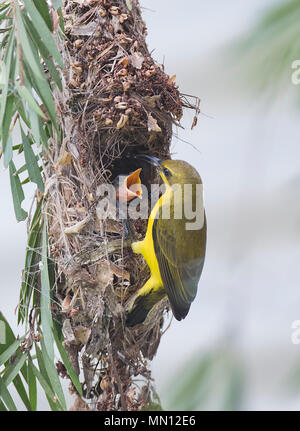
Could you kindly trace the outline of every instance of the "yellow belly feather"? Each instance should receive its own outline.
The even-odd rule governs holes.
[[[154,221],[159,210],[163,204],[165,199],[169,199],[171,188],[167,187],[166,191],[159,199],[153,208],[149,216],[146,234],[144,240],[132,243],[132,249],[134,253],[138,254],[142,254],[148,265],[150,269],[151,276],[140,290],[139,289],[138,295],[147,295],[151,290],[155,291],[159,291],[163,289],[163,285],[160,273],[158,262],[155,253],[152,233],[153,225]]]

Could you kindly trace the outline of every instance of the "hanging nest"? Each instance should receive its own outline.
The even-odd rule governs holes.
[[[147,361],[153,358],[157,350],[163,330],[164,318],[168,310],[168,300],[163,300],[152,309],[144,323],[130,329],[125,327],[126,308],[138,290],[149,277],[149,270],[142,256],[133,254],[124,235],[123,223],[118,218],[111,217],[105,220],[99,218],[97,210],[99,185],[112,182],[121,174],[126,174],[140,167],[132,156],[139,153],[145,153],[168,159],[173,125],[181,119],[183,106],[191,106],[179,92],[173,77],[169,77],[152,59],[145,42],[146,28],[141,16],[138,2],[134,0],[65,0],[63,11],[65,39],[59,42],[65,68],[62,73],[63,91],[54,93],[58,119],[63,137],[54,137],[49,145],[45,208],[47,215],[51,256],[55,262],[55,298],[62,305],[52,310],[56,318],[62,321],[65,345],[75,370],[84,382],[84,394],[94,408],[101,410],[138,410],[150,404],[153,397],[150,372]],[[133,220],[131,226],[135,239],[144,238],[147,220]],[[155,180],[155,173],[145,167],[142,172],[142,183],[149,184]],[[138,389],[135,380],[137,376],[144,378],[143,387]],[[76,405],[85,408],[77,398]]]

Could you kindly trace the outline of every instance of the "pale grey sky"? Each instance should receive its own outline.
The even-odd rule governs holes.
[[[227,349],[237,352],[245,367],[248,379],[244,409],[298,409],[300,397],[287,397],[282,385],[293,363],[300,362],[300,347],[291,343],[291,322],[300,318],[299,262],[300,218],[299,190],[300,186],[299,112],[289,107],[288,101],[273,100],[266,109],[264,101],[257,96],[250,100],[243,88],[244,83],[235,66],[226,62],[224,52],[231,40],[237,40],[256,20],[267,6],[277,2],[269,0],[241,2],[237,0],[179,1],[143,0],[144,14],[148,29],[148,42],[155,58],[164,64],[169,75],[177,74],[176,80],[182,92],[200,96],[202,109],[197,128],[190,132],[192,113],[186,113],[184,120],[185,130],[179,130],[179,136],[199,149],[173,138],[174,157],[186,160],[194,165],[200,172],[204,183],[205,199],[208,222],[208,246],[206,262],[197,297],[187,318],[181,322],[174,321],[162,340],[158,353],[153,362],[153,372],[163,403],[167,406],[167,385],[175,371],[191,356],[200,354],[221,341],[229,333],[235,334]],[[26,227],[24,223],[16,224],[10,197],[8,175],[1,167],[0,266],[2,275],[0,308],[15,329],[14,309],[17,304],[26,238]],[[34,188],[27,185],[28,196],[32,196]]]

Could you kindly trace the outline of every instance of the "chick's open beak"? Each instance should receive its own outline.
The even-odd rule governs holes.
[[[137,197],[141,199],[142,199],[142,192],[141,181],[139,175],[142,169],[140,168],[135,171],[126,177],[125,178],[116,191],[116,196],[119,201],[127,202]]]

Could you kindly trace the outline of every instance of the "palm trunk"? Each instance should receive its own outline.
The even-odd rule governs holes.
[[[66,39],[59,46],[64,60],[63,91],[55,93],[58,120],[63,131],[62,139],[54,136],[48,156],[50,162],[46,184],[46,203],[51,251],[56,263],[55,297],[62,305],[61,311],[65,344],[74,368],[80,376],[89,407],[100,410],[137,410],[150,405],[153,398],[151,377],[148,365],[156,353],[160,341],[167,302],[162,300],[143,324],[129,330],[124,324],[125,309],[135,293],[150,275],[143,259],[121,244],[124,238],[122,221],[113,218],[104,222],[97,215],[97,189],[103,182],[110,182],[122,172],[129,171],[133,153],[146,153],[168,158],[173,123],[182,116],[182,99],[173,81],[152,59],[145,41],[146,29],[137,0],[65,0],[63,15]],[[147,223],[139,220],[131,224],[135,236],[143,237]],[[87,408],[78,397],[72,409]],[[145,382],[137,391],[135,382],[137,377]]]

